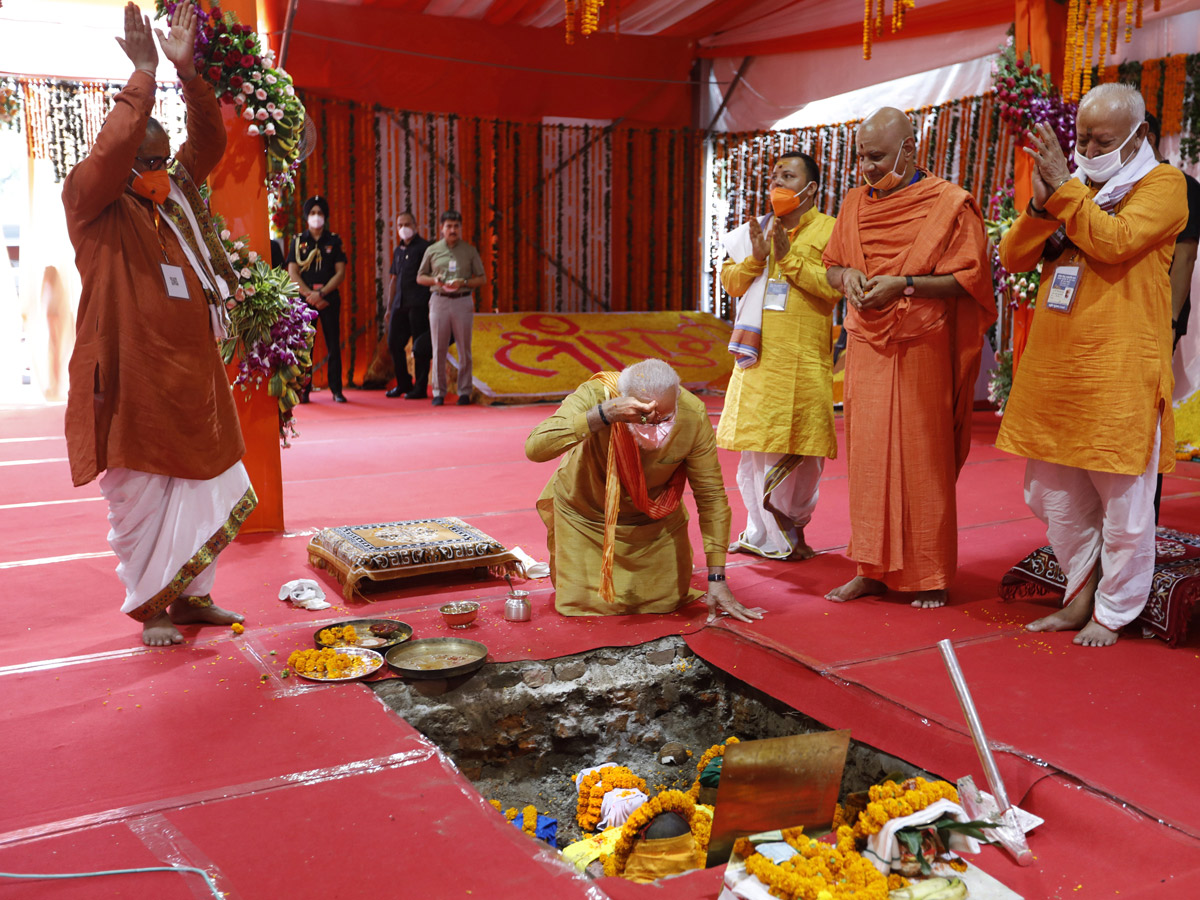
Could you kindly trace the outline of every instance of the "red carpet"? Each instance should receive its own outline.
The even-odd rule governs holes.
[[[891,597],[833,605],[820,598],[854,573],[842,554],[848,535],[845,459],[829,462],[809,539],[822,555],[797,565],[732,555],[729,582],[741,601],[769,610],[762,623],[705,626],[702,606],[664,617],[566,618],[554,614],[549,583],[533,583],[534,619],[518,626],[501,620],[505,584],[460,575],[387,584],[347,603],[328,574],[309,569],[305,547],[312,530],[331,525],[443,515],[460,516],[498,539],[544,559],[545,533],[531,505],[553,469],[524,460],[523,439],[550,408],[442,408],[349,391],[350,404],[335,407],[323,393],[300,412],[301,437],[283,455],[288,535],[241,538],[223,554],[215,594],[249,618],[242,638],[222,629],[185,629],[188,645],[158,652],[140,648],[136,625],[117,613],[121,592],[106,541],[106,509],[95,486],[71,488],[61,434],[62,408],[0,411],[0,520],[7,538],[0,550],[0,590],[9,614],[0,636],[0,746],[7,772],[0,816],[0,870],[69,872],[177,863],[203,866],[230,897],[325,896],[515,897],[716,898],[721,874],[709,871],[647,887],[607,878],[591,886],[570,877],[487,807],[440,753],[360,686],[314,686],[270,674],[323,623],[341,618],[381,614],[405,620],[422,636],[449,635],[436,606],[459,597],[481,600],[481,616],[463,635],[487,643],[492,661],[552,657],[681,633],[703,658],[834,728],[947,777],[982,773],[934,644],[953,639],[1012,795],[1048,822],[1029,838],[1037,863],[1021,870],[994,849],[980,856],[982,866],[1031,900],[1052,897],[1192,898],[1200,895],[1200,774],[1189,762],[1200,736],[1200,634],[1178,649],[1129,636],[1105,651],[1074,649],[1068,635],[1032,635],[1019,627],[1046,609],[996,599],[998,577],[1045,536],[1021,500],[1023,463],[994,450],[995,416],[977,413],[971,459],[959,482],[960,568],[948,608],[918,611]],[[0,883],[4,897],[204,897],[198,878],[168,873],[58,883]],[[1200,465],[1186,464],[1165,480],[1162,525],[1194,531],[1200,521]],[[279,584],[301,576],[319,579],[336,608],[306,613],[276,599]],[[737,526],[744,520],[734,485],[735,455],[721,453]]]

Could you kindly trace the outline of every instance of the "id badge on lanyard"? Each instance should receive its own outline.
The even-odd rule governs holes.
[[[161,263],[161,268],[168,297],[176,299],[190,300],[190,296],[182,267],[171,265],[167,263]]]
[[[784,279],[769,279],[766,288],[764,299],[764,310],[786,311],[787,301],[789,290],[789,284]]]
[[[1053,271],[1050,289],[1046,297],[1046,308],[1064,314],[1070,314],[1076,297],[1084,266],[1074,254],[1067,265],[1057,265]]]

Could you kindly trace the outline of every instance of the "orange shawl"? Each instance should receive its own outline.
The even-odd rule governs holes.
[[[952,275],[973,303],[963,299],[936,301],[904,296],[881,310],[861,310],[848,306],[845,325],[849,333],[879,348],[920,337],[947,318],[952,351],[956,462],[959,469],[965,461],[970,440],[969,422],[983,336],[997,317],[983,216],[973,195],[944,179],[928,176],[887,197],[870,197],[864,187],[852,189],[845,198],[823,257],[824,265],[857,268],[870,278],[882,275]]]
[[[622,422],[611,425],[606,470],[605,527],[602,557],[600,595],[608,604],[616,603],[613,575],[616,529],[622,486],[626,489],[634,506],[640,511],[654,519],[662,519],[676,510],[681,502],[686,474],[684,465],[679,466],[657,498],[649,498],[639,450],[628,428]],[[618,395],[618,372],[599,372],[588,380],[601,382],[610,398]]]

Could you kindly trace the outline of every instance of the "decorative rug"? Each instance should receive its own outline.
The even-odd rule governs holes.
[[[652,312],[559,314],[529,313],[478,314],[473,318],[473,384],[485,403],[523,402],[562,399],[598,371],[618,370],[646,358],[661,358],[676,369],[685,388],[724,388],[732,369],[732,357],[727,348],[731,332],[729,324],[708,313],[664,311]],[[457,349],[450,348],[450,363],[457,367]]]
[[[328,528],[319,531],[308,544],[309,564],[329,570],[338,580],[347,599],[352,598],[358,583],[363,579],[383,581],[462,569],[486,567],[497,577],[520,573],[520,565],[516,556],[501,543],[458,518],[446,517]]]
[[[1137,618],[1147,633],[1165,640],[1172,647],[1185,638],[1193,607],[1200,596],[1200,535],[1159,527],[1157,531],[1155,569],[1148,601],[1143,611]],[[999,594],[1002,600],[1060,598],[1064,597],[1066,581],[1050,546],[1044,546],[1031,553],[1004,575],[999,586]]]

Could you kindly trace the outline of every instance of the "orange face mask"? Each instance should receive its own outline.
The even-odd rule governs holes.
[[[132,190],[137,194],[148,199],[157,204],[161,204],[169,195],[170,187],[170,175],[164,168],[159,170],[150,170],[139,173],[135,171],[135,176],[131,184]]]
[[[770,193],[770,200],[775,217],[783,217],[798,209],[801,204],[800,194],[781,187],[774,187]]]

